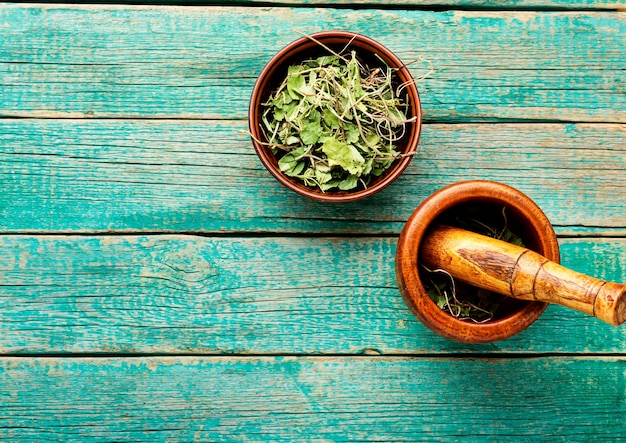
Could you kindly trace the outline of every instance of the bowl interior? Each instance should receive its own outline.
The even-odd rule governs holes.
[[[483,234],[486,226],[500,232],[507,230],[520,237],[525,248],[544,253],[539,235],[534,227],[517,208],[501,201],[494,201],[487,198],[478,198],[449,208],[435,218],[433,225],[444,224]],[[496,322],[506,318],[527,307],[531,302],[508,297],[489,291],[485,291],[498,305],[490,322]],[[456,293],[461,297],[478,289],[470,285],[456,280]],[[427,272],[420,268],[420,276],[423,282],[427,281]],[[453,318],[450,313],[445,312]]]
[[[421,128],[421,107],[416,87],[408,70],[397,57],[382,45],[364,36],[347,32],[326,32],[311,35],[316,41],[303,37],[284,48],[271,60],[259,76],[251,98],[249,119],[250,129],[253,136],[253,144],[264,166],[283,184],[297,192],[319,200],[352,200],[364,197],[378,191],[397,178],[410,162],[412,155],[400,157],[380,176],[372,180],[366,189],[360,188],[348,191],[332,190],[324,192],[316,188],[306,186],[299,180],[285,176],[278,168],[278,160],[268,147],[263,145],[267,140],[261,129],[262,115],[265,109],[263,105],[285,79],[289,66],[329,54],[328,48],[337,53],[349,55],[351,51],[355,51],[360,62],[370,69],[384,67],[385,63],[395,71],[392,83],[395,87],[405,84],[401,97],[408,106],[406,111],[407,117],[416,117],[416,122],[407,123],[404,136],[396,142],[396,149],[403,153],[412,152],[416,150]]]

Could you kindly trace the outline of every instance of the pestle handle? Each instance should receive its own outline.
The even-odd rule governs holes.
[[[512,297],[525,300],[534,300],[562,305],[594,316],[612,325],[621,325],[626,319],[626,285],[604,281],[573,271],[547,259],[534,251],[499,240],[462,229],[446,226],[438,226],[425,236],[420,247],[420,261],[429,269],[443,269],[456,278],[478,287]]]

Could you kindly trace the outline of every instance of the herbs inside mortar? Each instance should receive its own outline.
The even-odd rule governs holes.
[[[381,67],[370,70],[359,62],[353,50],[350,55],[334,54],[320,57],[289,67],[287,76],[283,82],[264,104],[265,108],[262,117],[264,131],[268,146],[277,157],[280,170],[286,175],[301,180],[305,185],[325,191],[333,189],[346,190],[368,186],[373,177],[380,176],[401,155],[396,149],[395,143],[404,135],[406,123],[411,121],[405,115],[408,104],[399,97],[403,88],[403,84],[394,90],[392,69],[381,60]]]

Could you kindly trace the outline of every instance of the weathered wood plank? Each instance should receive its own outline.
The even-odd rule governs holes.
[[[252,85],[265,63],[282,47],[300,35],[295,31],[312,32],[327,29],[347,29],[369,35],[392,49],[407,63],[423,57],[431,61],[434,72],[419,84],[424,106],[424,118],[429,121],[557,120],[562,121],[626,122],[624,94],[626,55],[626,17],[619,13],[426,11],[408,10],[361,10],[317,8],[222,8],[19,5],[0,6],[0,116],[35,117],[120,117],[245,119]],[[410,68],[417,78],[428,72],[428,63],[415,63]]]
[[[152,353],[355,354],[375,352],[394,354],[473,352],[572,353],[624,352],[626,329],[614,327],[565,308],[551,307],[530,329],[512,339],[487,346],[470,347],[449,342],[428,331],[409,313],[396,286],[394,266],[396,238],[329,238],[311,237],[247,238],[172,236],[10,236],[0,236],[0,352],[5,354],[32,353]],[[626,282],[626,239],[563,239],[563,265],[599,278]]]
[[[212,121],[132,121],[12,120],[0,120],[0,178],[2,185],[0,196],[0,231],[7,232],[220,232],[399,233],[410,214],[427,196],[446,185],[468,179],[492,179],[517,187],[538,202],[561,234],[598,232],[602,234],[624,232],[626,197],[626,133],[624,125],[497,124],[425,125],[417,156],[403,176],[380,194],[366,200],[339,206],[310,201],[282,187],[260,164],[251,145],[244,122]]]
[[[75,359],[40,358],[34,359],[0,358],[0,430],[5,438],[20,442],[86,440],[94,442],[113,441],[348,441],[561,441],[565,442],[614,441],[626,435],[626,358],[591,359],[566,357],[529,359],[335,358],[190,358]]]
[[[301,5],[344,6],[348,5],[356,8],[369,7],[374,7],[378,9],[388,9],[402,7],[440,7],[444,6],[459,8],[479,8],[504,10],[517,9],[540,9],[575,10],[579,9],[592,10],[607,10],[622,9],[626,6],[622,1],[606,0],[508,0],[504,2],[500,0],[287,0],[177,0],[173,2],[165,0],[132,0],[131,4],[165,5],[174,3],[178,5],[213,5],[249,6],[262,5],[286,6]],[[119,0],[106,0],[98,3],[112,3],[121,4],[127,3]],[[45,3],[66,3],[64,0],[50,0]]]

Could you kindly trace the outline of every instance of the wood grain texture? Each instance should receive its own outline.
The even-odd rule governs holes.
[[[302,197],[281,186],[262,166],[255,154],[243,122],[215,121],[132,121],[14,120],[0,120],[0,175],[4,192],[0,193],[0,232],[281,232],[397,234],[416,207],[428,196],[443,186],[467,179],[490,179],[514,186],[536,201],[560,234],[583,233],[620,234],[625,232],[624,207],[626,203],[626,133],[624,125],[498,124],[428,125],[424,127],[418,153],[403,175],[385,191],[363,201],[342,205],[322,204]]]
[[[569,442],[614,441],[626,435],[626,389],[626,360],[622,358],[589,359],[585,358],[492,359],[482,360],[417,358],[191,358],[64,359],[50,358],[21,359],[0,358],[0,429],[4,437],[20,442],[86,440],[94,442],[115,441],[457,441],[556,441]]]
[[[393,354],[499,352],[539,353],[544,352],[587,353],[624,352],[626,329],[609,326],[598,320],[564,308],[551,307],[532,327],[510,340],[486,346],[467,346],[450,342],[431,333],[410,314],[397,288],[394,268],[395,238],[335,238],[313,237],[243,238],[176,236],[0,236],[0,353],[66,353],[347,354],[378,353]],[[564,266],[606,280],[626,281],[626,239],[563,240],[562,253]]]
[[[545,252],[538,249],[533,250],[482,234],[450,226],[439,226],[425,236],[420,248],[420,261],[429,269],[443,269],[458,281],[463,281],[477,287],[522,300],[537,301],[561,305],[593,316],[612,325],[619,326],[626,320],[626,284],[609,282],[574,271],[548,259]],[[436,307],[438,313],[440,308]]]
[[[280,48],[299,37],[298,32],[311,32],[328,29],[348,29],[377,39],[408,63],[423,57],[431,62],[434,72],[417,85],[422,95],[425,121],[445,122],[520,120],[592,122],[626,122],[624,94],[626,55],[626,15],[612,12],[505,12],[386,10],[362,10],[315,8],[158,7],[5,5],[0,8],[0,54],[0,116],[23,117],[105,117],[245,119],[252,86],[261,69]],[[422,77],[430,66],[423,61],[409,66],[415,77]]]
[[[622,1],[606,0],[509,0],[505,2],[501,0],[288,0],[178,0],[174,3],[179,5],[205,5],[254,6],[259,5],[264,6],[271,5],[279,7],[284,6],[291,7],[295,5],[326,6],[343,7],[348,6],[357,8],[368,7],[374,7],[378,9],[387,9],[403,7],[437,8],[442,7],[489,9],[505,10],[516,9],[539,9],[576,10],[580,9],[589,10],[620,10],[626,7]],[[132,0],[131,4],[165,5],[173,3],[165,0]],[[98,3],[127,3],[113,0],[103,0]],[[65,0],[53,0],[45,3],[65,3]]]

